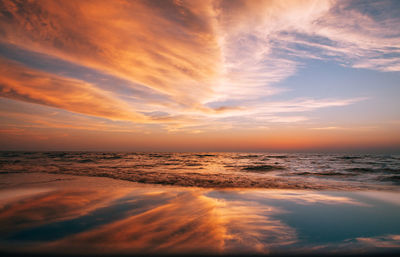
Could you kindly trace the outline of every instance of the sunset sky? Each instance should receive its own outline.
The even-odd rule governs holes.
[[[400,1],[268,0],[176,0],[142,1],[114,0],[22,1],[0,0],[0,150],[214,151],[400,151]]]

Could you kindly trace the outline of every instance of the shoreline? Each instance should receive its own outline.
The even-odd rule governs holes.
[[[312,185],[299,187],[289,186],[278,186],[275,184],[269,187],[255,186],[243,186],[237,185],[233,186],[215,185],[210,185],[202,186],[196,185],[176,184],[165,182],[157,182],[153,183],[149,182],[141,182],[125,178],[109,176],[103,176],[87,174],[73,174],[63,173],[41,172],[0,172],[0,190],[12,186],[46,183],[50,183],[52,182],[60,186],[73,184],[68,183],[69,180],[77,182],[86,181],[92,183],[96,180],[99,182],[112,182],[116,185],[133,186],[154,186],[176,188],[192,188],[205,189],[236,190],[298,190],[311,191],[342,192],[381,191],[400,192],[400,187],[396,185],[371,185],[358,182],[360,183],[359,187],[352,186],[350,187],[334,185],[323,186],[317,187]],[[346,184],[345,180],[341,182],[336,181],[334,182],[338,184]],[[43,180],[47,177],[52,177],[53,180]],[[31,182],[21,182],[18,180],[25,180]],[[5,184],[10,182],[10,185]],[[41,181],[37,179],[42,179]]]
[[[329,255],[333,253],[341,255],[356,255],[367,249],[368,253],[390,254],[400,252],[400,226],[398,219],[400,212],[400,193],[390,191],[330,191],[273,189],[209,188],[186,187],[144,184],[108,178],[40,173],[1,174],[2,182],[0,189],[0,252],[17,256],[25,254],[32,255],[72,256],[89,255],[117,256],[150,254],[161,255],[188,254],[207,255],[225,255],[240,254],[280,256]],[[380,217],[386,217],[383,224]],[[337,247],[344,250],[337,253]]]

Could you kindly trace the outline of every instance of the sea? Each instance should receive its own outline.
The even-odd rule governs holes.
[[[148,184],[157,184],[190,187],[215,188],[253,188],[286,189],[337,190],[395,190],[400,189],[400,154],[338,154],[316,153],[191,153],[157,152],[32,152],[4,151],[0,153],[0,173],[41,173],[64,174],[97,177],[107,177],[116,179]]]

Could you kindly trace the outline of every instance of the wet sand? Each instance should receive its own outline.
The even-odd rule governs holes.
[[[360,255],[395,255],[400,253],[400,193],[392,191],[324,191],[269,189],[222,189],[168,186],[137,183],[107,178],[38,173],[0,174],[0,251],[6,254],[67,255],[79,256],[84,255],[202,254],[209,255],[255,254],[268,255],[307,255],[311,254]]]

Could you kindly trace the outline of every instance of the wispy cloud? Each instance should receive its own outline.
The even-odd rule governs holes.
[[[0,58],[0,71],[2,75],[0,78],[0,96],[18,100],[50,106],[59,108],[74,112],[113,119],[120,120],[127,120],[137,122],[144,122],[147,120],[145,116],[129,110],[127,105],[112,97],[110,92],[103,91],[86,82],[61,77],[43,72],[30,69],[13,62],[5,60]]]
[[[394,10],[398,7],[396,1],[376,2],[348,1],[344,2],[336,1],[324,2],[330,7],[315,15],[311,15],[307,23],[290,23],[291,27],[280,30],[272,39],[273,45],[284,55],[302,58],[309,58],[333,60],[343,65],[358,68],[364,68],[382,71],[400,71],[399,67],[400,55],[400,34],[392,28],[400,26],[400,19]]]
[[[153,2],[149,1],[121,1],[50,1],[21,3],[13,1],[2,1],[3,14],[1,18],[2,34],[2,41],[19,45],[34,51],[43,52],[115,75],[149,87],[171,96],[178,102],[185,105],[192,105],[199,102],[211,93],[212,80],[218,70],[218,47],[213,34],[212,20],[210,16],[212,5],[205,1],[183,3],[172,1]]]
[[[25,2],[2,0],[0,4],[2,11],[0,17],[0,42],[5,45],[17,46],[28,51],[42,53],[57,59],[73,63],[125,81],[122,87],[132,89],[145,87],[166,98],[161,101],[134,94],[133,90],[126,90],[126,94],[113,94],[111,79],[108,91],[94,83],[70,78],[66,75],[56,75],[28,68],[4,59],[0,63],[2,71],[1,84],[3,97],[55,107],[78,113],[116,120],[124,120],[140,123],[162,123],[169,130],[188,128],[203,132],[203,126],[211,121],[222,126],[230,126],[238,118],[263,126],[270,122],[293,123],[307,121],[310,117],[305,113],[317,109],[350,105],[366,99],[361,97],[338,99],[295,98],[285,101],[271,101],[268,96],[286,93],[287,89],[276,85],[297,73],[308,59],[332,60],[346,67],[371,69],[381,71],[400,71],[400,34],[392,28],[400,27],[400,18],[391,9],[392,2],[380,2],[364,4],[357,1],[326,1],[310,0],[285,2],[281,1],[210,0],[202,1],[44,1]]]
[[[356,131],[368,131],[377,129],[379,127],[373,126],[368,126],[358,127],[360,126],[353,127],[355,126],[349,127],[331,126],[327,126],[325,127],[314,127],[309,129],[314,130],[320,130],[324,131],[335,130],[335,131],[339,130]]]

